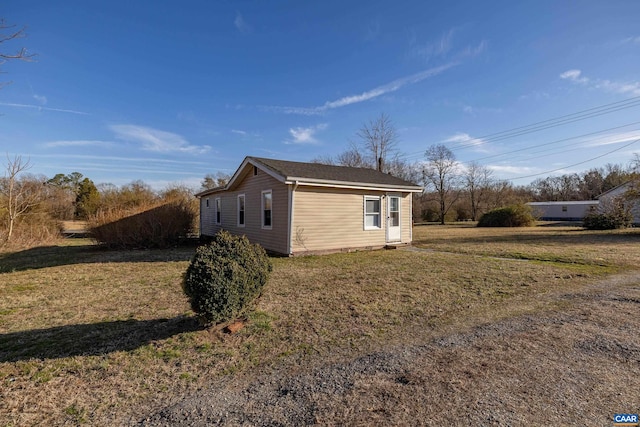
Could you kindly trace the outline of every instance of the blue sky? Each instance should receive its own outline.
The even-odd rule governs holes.
[[[533,2],[423,1],[184,1],[52,1],[8,0],[1,13],[6,22],[27,27],[27,38],[0,45],[4,52],[24,46],[37,55],[35,62],[5,62],[0,80],[13,82],[0,88],[0,152],[31,158],[32,172],[49,176],[77,171],[99,183],[125,184],[140,179],[159,189],[174,182],[197,187],[206,173],[232,173],[246,155],[303,161],[344,151],[362,124],[384,112],[392,118],[400,138],[399,149],[407,160],[419,161],[430,144],[445,143],[462,163],[476,161],[494,170],[494,176],[524,185],[539,176],[582,171],[609,163],[627,163],[640,147],[640,99],[640,68],[640,1],[537,1]],[[494,134],[589,109],[589,119],[542,123],[537,130],[506,138]]]

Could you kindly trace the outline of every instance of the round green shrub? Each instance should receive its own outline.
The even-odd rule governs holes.
[[[259,297],[272,269],[271,263],[264,249],[260,245],[251,244],[245,236],[235,236],[225,231],[220,231],[210,243],[197,248],[194,256],[186,272],[183,283],[183,289],[188,298],[192,309],[204,324],[216,324],[235,319],[244,312],[252,301]]]
[[[478,223],[478,227],[525,227],[533,225],[535,223],[535,219],[529,206],[522,204],[517,204],[492,210],[482,215]]]

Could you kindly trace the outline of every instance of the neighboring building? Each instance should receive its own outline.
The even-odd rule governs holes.
[[[587,201],[562,201],[540,202],[530,202],[526,204],[531,206],[535,216],[541,220],[550,221],[582,221],[586,215],[597,210],[599,204],[599,200],[591,200]]]
[[[246,235],[250,241],[261,245],[270,252],[287,255],[382,248],[387,245],[410,244],[412,240],[412,193],[423,191],[420,186],[372,169],[335,166],[251,157],[246,157],[226,186],[201,192],[195,195],[200,199],[200,232],[202,236],[214,236],[221,228],[237,235]]]
[[[634,181],[630,181],[623,184],[613,188],[605,192],[598,196],[601,205],[604,207],[611,205],[614,200],[620,198],[625,197],[625,195],[630,189]],[[627,201],[626,203],[629,207],[633,216],[632,223],[636,226],[640,226],[640,200],[636,200],[634,201]]]

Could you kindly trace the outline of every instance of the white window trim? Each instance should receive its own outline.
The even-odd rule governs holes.
[[[363,196],[363,229],[367,231],[372,230],[378,230],[382,229],[382,196]],[[378,205],[380,210],[377,212],[378,218],[378,226],[367,226],[367,211],[366,202],[369,200],[376,200],[380,203]]]
[[[269,190],[263,190],[261,193],[261,213],[260,211],[261,220],[260,218],[261,224],[261,228],[266,230],[270,230],[273,228],[274,216],[274,206],[273,193],[271,189],[267,189]],[[267,193],[271,194],[271,225],[267,226],[264,223],[264,214],[265,208],[264,203],[265,197],[264,197]]]
[[[244,192],[243,194],[239,194],[237,197],[237,216],[236,214],[237,220],[237,227],[241,228],[245,227],[246,223],[246,198]],[[244,202],[244,221],[241,225],[240,220],[240,199],[242,198]]]
[[[215,224],[220,225],[221,223],[222,216],[221,207],[221,199],[222,198],[218,197],[214,199],[214,220]],[[220,220],[218,220],[218,215],[220,218]]]

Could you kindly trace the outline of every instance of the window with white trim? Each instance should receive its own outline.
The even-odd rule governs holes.
[[[206,208],[209,208],[210,206],[209,202],[209,198],[206,198],[205,201]]]
[[[261,205],[262,211],[262,228],[267,229],[272,229],[272,190],[266,190],[262,192],[262,201]]]
[[[215,198],[214,202],[215,210],[215,220],[216,224],[221,224],[221,200],[218,196],[218,198]]]
[[[240,194],[242,195],[238,195],[237,202],[237,212],[238,214],[237,219],[237,223],[238,227],[244,227],[245,225],[245,194]]]
[[[364,229],[368,230],[381,229],[381,198],[372,196],[364,196]]]

